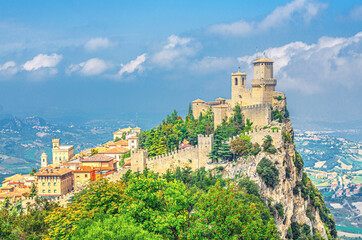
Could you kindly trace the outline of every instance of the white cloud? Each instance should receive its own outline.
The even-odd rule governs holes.
[[[135,59],[126,64],[125,65],[121,64],[121,68],[119,72],[118,71],[119,76],[121,76],[125,73],[132,73],[137,70],[140,71],[142,71],[143,70],[142,65],[146,60],[146,54],[142,54]]]
[[[354,8],[350,11],[349,17],[354,20],[361,21],[362,21],[362,5],[360,6],[358,6]]]
[[[166,67],[170,67],[175,66],[176,63],[180,63],[185,61],[189,57],[194,56],[197,51],[200,45],[191,38],[185,38],[179,37],[175,35],[168,36],[168,41],[160,51],[154,54],[152,58],[152,62],[159,66]]]
[[[26,71],[32,71],[37,70],[41,68],[52,68],[56,66],[62,59],[62,55],[55,54],[51,54],[53,55],[40,54],[36,56],[31,60],[27,61],[23,66],[23,69]]]
[[[71,74],[73,72],[78,72],[83,75],[88,76],[98,75],[104,72],[110,66],[104,60],[97,58],[92,58],[84,62],[82,62],[78,64],[73,64],[69,66],[67,70],[66,69],[67,74]]]
[[[269,29],[277,27],[293,19],[296,14],[299,14],[303,19],[307,23],[314,17],[322,10],[327,7],[327,4],[321,3],[311,0],[295,0],[285,5],[277,7],[268,15],[264,19],[260,21],[256,21],[248,22],[241,20],[232,23],[226,24],[219,24],[211,26],[207,31],[211,33],[224,35],[245,36],[252,34],[256,34],[264,31]]]
[[[12,75],[18,72],[18,69],[15,62],[13,61],[9,61],[7,62],[3,63],[5,64],[0,64],[0,73],[8,75]]]
[[[210,72],[216,72],[222,70],[230,70],[230,68],[237,66],[237,60],[233,58],[229,57],[224,58],[218,57],[213,57],[207,56],[197,61],[193,61],[190,65],[190,70],[197,73],[201,75],[206,74],[210,74]]]
[[[362,82],[360,77],[362,74],[362,68],[356,66],[362,66],[362,31],[354,36],[347,38],[339,38],[321,37],[316,44],[308,44],[301,42],[295,42],[276,48],[270,48],[264,51],[267,57],[275,61],[274,74],[278,79],[281,88],[290,89],[297,89],[305,93],[313,93],[323,91],[324,88],[328,88],[332,86],[345,87],[350,88],[356,86],[362,86]],[[251,72],[251,63],[257,56],[260,57],[263,53],[259,53],[251,56],[246,56],[238,58],[239,62]]]
[[[93,38],[88,41],[84,46],[84,48],[88,51],[95,51],[101,49],[107,48],[116,45],[107,38],[103,38],[97,37],[99,38]]]

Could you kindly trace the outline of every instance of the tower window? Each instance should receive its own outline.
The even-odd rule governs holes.
[[[239,79],[235,78],[235,85],[238,85],[238,80]]]

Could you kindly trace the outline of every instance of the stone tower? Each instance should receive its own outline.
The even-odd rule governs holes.
[[[47,165],[47,154],[46,153],[42,153],[41,158],[41,168],[46,167],[47,167],[48,163]]]
[[[211,161],[208,155],[211,152],[214,141],[214,135],[212,134],[208,136],[204,136],[200,134],[198,136],[198,166],[195,166],[195,169],[200,169],[201,167],[205,167],[207,163],[208,163]]]
[[[53,150],[55,148],[59,148],[60,139],[52,139],[53,146]]]
[[[241,97],[242,91],[242,89],[246,88],[246,73],[241,73],[238,69],[238,72],[236,73],[232,73],[231,76],[231,92],[232,104],[232,108],[239,104],[241,107],[241,101],[242,95]]]
[[[254,104],[263,104],[268,103],[272,104],[273,96],[277,82],[277,81],[273,76],[273,64],[274,62],[264,57],[253,62],[254,66],[254,79],[251,80],[252,90],[252,96]]]
[[[148,157],[148,152],[145,150],[139,149],[141,150],[131,150],[131,168],[132,172],[142,172],[145,170],[146,166],[146,160]]]

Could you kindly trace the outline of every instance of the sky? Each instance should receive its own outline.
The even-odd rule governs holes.
[[[274,74],[278,81],[277,90],[286,92],[291,118],[300,121],[319,121],[342,122],[362,120],[362,1],[334,1],[312,0],[276,1],[187,1],[32,1],[26,0],[10,1],[0,0],[0,114],[11,114],[21,117],[37,115],[49,119],[115,119],[136,118],[140,121],[157,123],[174,109],[183,114],[187,111],[189,103],[198,98],[209,101],[219,97],[230,98],[231,90],[230,74],[240,69],[248,74],[249,85],[252,78],[252,62],[255,58],[265,56],[275,61]]]

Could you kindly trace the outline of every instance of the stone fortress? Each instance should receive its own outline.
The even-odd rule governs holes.
[[[285,97],[285,93],[274,91],[278,81],[273,76],[273,61],[272,61],[264,57],[260,59],[256,59],[253,63],[254,67],[254,77],[251,81],[252,88],[250,89],[246,87],[246,73],[239,72],[231,74],[231,99],[218,98],[211,102],[206,102],[200,99],[198,99],[192,102],[193,110],[193,114],[195,118],[199,117],[201,113],[211,109],[214,114],[214,127],[216,128],[227,117],[231,117],[233,113],[233,109],[238,105],[241,107],[241,111],[244,116],[244,119],[248,119],[253,122],[253,126],[267,126],[272,120],[272,110],[276,110],[283,111],[286,105]]]

